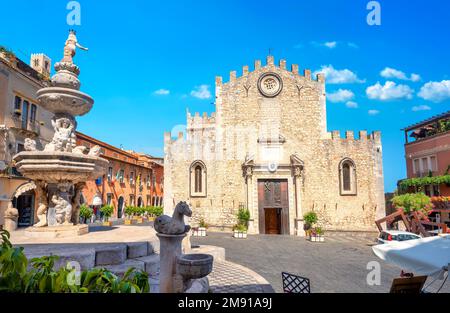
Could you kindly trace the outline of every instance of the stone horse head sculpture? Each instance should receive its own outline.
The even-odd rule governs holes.
[[[173,235],[180,235],[186,233],[190,230],[190,225],[185,225],[184,220],[184,215],[189,217],[192,215],[192,211],[189,206],[186,202],[179,202],[176,206],[174,210],[173,216],[171,217],[167,215],[163,215],[157,218],[154,223],[154,227],[157,232],[162,234]]]

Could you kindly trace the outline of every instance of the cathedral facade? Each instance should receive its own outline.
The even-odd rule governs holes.
[[[255,61],[254,71],[249,71],[249,66],[244,66],[240,78],[232,71],[228,82],[223,82],[221,76],[215,79],[215,101],[216,111],[210,115],[187,114],[186,132],[173,139],[170,132],[165,134],[164,185],[164,208],[169,215],[178,201],[189,201],[193,210],[193,222],[203,219],[210,227],[223,230],[230,229],[236,222],[236,214],[239,208],[249,208],[251,218],[249,233],[303,235],[303,214],[312,211],[317,213],[320,225],[326,230],[365,231],[376,230],[374,221],[385,214],[381,136],[379,132],[359,131],[357,136],[351,131],[346,131],[343,137],[339,131],[327,131],[325,78],[321,73],[313,78],[310,70],[305,70],[301,76],[295,63],[289,71],[283,59],[276,65],[272,56],[268,56],[266,64],[262,66],[260,61]]]

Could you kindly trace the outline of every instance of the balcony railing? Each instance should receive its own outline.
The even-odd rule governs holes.
[[[40,135],[40,124],[38,121],[34,120],[29,120],[25,122],[22,120],[21,115],[19,115],[15,113],[14,112],[12,116],[13,126],[15,128],[24,131],[31,132],[38,136]]]

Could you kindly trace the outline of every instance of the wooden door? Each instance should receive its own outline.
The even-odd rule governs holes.
[[[259,228],[261,233],[272,234],[289,234],[289,216],[288,193],[288,184],[287,180],[258,180],[258,196],[259,218]]]
[[[281,234],[281,209],[273,208],[266,208],[264,209],[265,215],[265,233],[268,234]]]

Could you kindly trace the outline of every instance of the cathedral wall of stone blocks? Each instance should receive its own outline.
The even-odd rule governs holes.
[[[276,66],[273,57],[269,56],[265,66],[256,60],[253,72],[245,65],[239,78],[233,70],[227,83],[220,76],[215,79],[216,112],[211,115],[187,114],[186,133],[172,139],[170,132],[165,134],[165,208],[169,214],[178,201],[189,201],[192,206],[194,223],[202,217],[209,225],[219,228],[229,228],[236,222],[235,215],[239,207],[248,207],[254,222],[250,231],[261,232],[258,225],[259,211],[258,182],[270,179],[282,179],[288,182],[289,220],[289,233],[294,234],[297,228],[296,221],[310,210],[318,213],[321,226],[329,230],[367,231],[376,229],[373,220],[384,215],[384,195],[381,136],[379,132],[368,133],[361,130],[356,137],[353,131],[346,131],[342,137],[340,131],[327,131],[325,77],[320,74],[312,79],[310,70],[305,70],[301,76],[295,63],[288,71],[284,59]],[[341,195],[339,165],[345,158],[354,162],[356,177],[356,195]],[[191,164],[197,160],[202,161],[206,169],[206,196],[193,198],[191,191]],[[301,173],[293,174],[298,165],[291,160],[301,160]],[[279,89],[276,94],[264,94],[264,87],[270,92],[273,86]],[[270,80],[268,85],[260,86],[268,74]]]

